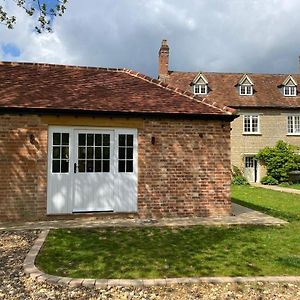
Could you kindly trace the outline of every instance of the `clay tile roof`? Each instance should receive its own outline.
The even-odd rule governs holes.
[[[0,67],[0,109],[28,109],[51,110],[60,110],[111,113],[144,113],[194,115],[231,115],[235,110],[214,103],[172,87],[142,74],[126,69],[116,69],[42,64],[1,62]]]
[[[289,76],[286,74],[263,74],[247,73],[247,74],[254,84],[253,88],[255,93],[251,96],[240,96],[237,89],[237,86],[244,74],[240,73],[225,73],[203,72],[202,73],[208,81],[209,92],[205,99],[211,100],[218,106],[223,106],[236,108],[243,107],[257,107],[290,108],[300,108],[300,90],[298,87],[298,94],[294,97],[287,97],[282,94],[280,88],[285,80]],[[170,71],[167,83],[182,90],[192,91],[191,83],[198,74],[198,72],[184,72]],[[300,74],[293,74],[292,77],[296,82],[300,82]]]

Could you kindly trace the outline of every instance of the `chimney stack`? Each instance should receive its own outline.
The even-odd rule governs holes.
[[[168,72],[169,60],[169,48],[168,43],[166,39],[165,38],[162,42],[159,52],[159,64],[158,79],[164,82],[166,82],[168,78],[169,74]]]

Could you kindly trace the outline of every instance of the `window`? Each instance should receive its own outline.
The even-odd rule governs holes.
[[[283,88],[284,96],[296,96],[297,92],[296,86],[284,86]]]
[[[244,115],[244,133],[259,133],[259,116],[257,115]]]
[[[119,135],[118,146],[118,171],[121,173],[125,173],[123,172],[129,173],[133,172],[133,147],[134,149],[133,142],[134,136],[131,134],[121,134]]]
[[[253,95],[253,87],[250,85],[240,85],[240,95]]]
[[[207,92],[207,85],[205,84],[195,84],[194,87],[194,94],[205,94],[206,96]]]
[[[288,116],[288,133],[291,134],[300,134],[300,115],[295,115],[297,116]]]
[[[91,172],[97,173],[104,172],[110,172],[110,134],[106,134],[82,133],[78,133],[78,172],[82,173]]]
[[[52,173],[68,173],[69,171],[69,133],[62,133],[55,132],[52,136]]]
[[[252,156],[250,157],[251,156],[246,156],[245,159],[245,167],[248,168],[253,168],[254,166],[254,160]]]

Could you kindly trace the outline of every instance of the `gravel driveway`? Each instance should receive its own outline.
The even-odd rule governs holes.
[[[28,252],[39,232],[40,231],[2,231],[0,234],[0,299],[35,299],[33,300],[47,299],[145,299],[143,300],[164,299],[181,300],[186,299],[190,300],[195,299],[270,299],[300,299],[300,284],[267,283],[245,284],[209,284],[187,285],[179,285],[168,287],[142,288],[110,288],[99,290],[84,288],[73,288],[51,284],[34,282],[23,274],[22,264],[26,254]]]

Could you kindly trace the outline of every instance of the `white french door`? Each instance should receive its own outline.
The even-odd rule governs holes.
[[[114,185],[114,173],[112,161],[112,151],[114,148],[114,132],[106,130],[74,130],[75,160],[73,167],[73,212],[86,212],[109,211],[114,211],[113,197]]]
[[[101,128],[81,128],[58,126],[50,126],[48,140],[48,176],[47,199],[47,214],[54,214],[80,212],[137,212],[137,129]]]

